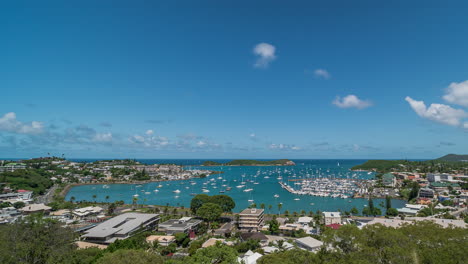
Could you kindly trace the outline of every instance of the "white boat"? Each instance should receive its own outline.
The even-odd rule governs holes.
[[[159,192],[159,190],[155,189],[154,192]]]
[[[253,203],[255,201],[253,200],[248,200],[248,202]]]
[[[274,195],[275,198],[279,198],[279,195],[277,194]]]
[[[177,189],[178,190],[174,190],[173,193],[180,193],[181,191]]]
[[[250,188],[249,189],[245,189],[244,192],[250,192],[254,190]]]
[[[296,201],[297,201],[301,200],[298,198],[293,199]]]
[[[140,195],[136,194],[134,195],[132,196],[134,197],[138,197]]]
[[[242,188],[246,186],[244,185],[240,185],[236,186],[236,188]]]
[[[162,185],[161,184],[156,187],[161,188],[164,186]]]
[[[111,187],[108,185],[103,185],[102,188],[107,189]]]
[[[146,196],[147,195],[151,194],[151,192],[145,192]]]
[[[211,192],[207,189],[203,189],[202,191],[206,193]]]

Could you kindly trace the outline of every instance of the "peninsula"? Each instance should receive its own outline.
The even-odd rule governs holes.
[[[362,170],[369,171],[374,171],[383,173],[392,171],[395,172],[412,170],[416,170],[423,173],[439,172],[444,173],[450,173],[454,171],[465,171],[468,162],[468,155],[463,155],[449,154],[442,157],[436,159],[430,160],[413,161],[407,160],[369,160],[362,164],[353,167],[350,169],[358,171]]]
[[[267,161],[251,160],[247,160],[242,159],[238,160],[234,160],[226,163],[221,163],[213,161],[206,161],[201,165],[204,166],[292,166],[297,165],[292,161],[287,159],[271,160]]]

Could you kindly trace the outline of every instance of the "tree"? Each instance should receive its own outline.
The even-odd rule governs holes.
[[[268,212],[270,213],[271,210],[273,206],[270,204],[268,206]]]
[[[221,216],[222,212],[223,212],[221,207],[217,204],[211,203],[205,203],[197,210],[196,214],[200,217],[207,221],[209,226],[211,222],[216,220]]]
[[[17,263],[67,263],[68,257],[72,254],[75,247],[73,243],[75,236],[74,232],[68,228],[64,228],[58,221],[42,218],[42,215],[31,215],[22,220],[18,221],[13,224],[5,225],[0,226],[0,263],[10,264]]]
[[[236,205],[234,201],[230,196],[226,195],[216,195],[211,197],[211,201],[210,202],[217,204],[222,208],[223,212],[227,213],[232,211],[232,209],[234,209]]]
[[[237,263],[237,257],[238,255],[234,248],[224,245],[217,244],[217,245],[197,250],[195,254],[191,257],[190,257],[186,263],[206,264],[210,264],[214,263],[223,264]]]
[[[265,209],[265,204],[263,203],[261,203],[260,206],[261,209]]]
[[[190,239],[186,233],[176,233],[175,236],[176,244],[179,246],[185,247],[189,244],[190,240]]]
[[[356,215],[360,213],[359,212],[357,208],[355,207],[353,207],[350,211],[350,212],[352,215]]]
[[[386,212],[386,215],[389,216],[397,216],[398,214],[398,210],[394,208],[388,208]]]
[[[276,218],[276,217],[275,215],[271,221],[269,221],[269,231],[273,234],[277,234],[279,231],[279,223]]]
[[[386,198],[386,208],[387,210],[391,208],[392,208],[391,199],[391,197],[387,195]]]
[[[22,208],[25,206],[25,203],[20,201],[18,202],[13,203],[13,207],[17,209]]]
[[[70,200],[72,203],[76,200],[75,196],[71,196],[70,199]]]
[[[162,257],[158,255],[142,250],[128,249],[120,250],[111,253],[106,254],[95,263],[99,264],[161,264],[165,262]]]
[[[109,200],[110,196],[108,195],[106,195],[105,198],[106,202]]]
[[[282,204],[283,203],[279,203],[278,206],[279,213],[277,214],[281,214]]]
[[[110,203],[108,207],[108,215],[112,215],[114,212],[116,208],[116,204],[114,203]]]
[[[93,194],[92,197],[94,200],[95,203],[96,201],[97,195],[95,194]]]

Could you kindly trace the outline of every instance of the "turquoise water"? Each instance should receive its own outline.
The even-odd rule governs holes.
[[[67,201],[73,196],[77,202],[81,200],[107,202],[122,200],[126,203],[132,203],[133,195],[138,194],[138,204],[146,204],[180,206],[189,207],[192,193],[202,193],[202,187],[206,187],[210,192],[205,194],[212,195],[220,194],[219,191],[226,189],[222,185],[231,186],[231,190],[223,193],[232,197],[236,203],[235,212],[239,212],[250,205],[252,199],[259,206],[264,202],[267,213],[269,205],[272,205],[271,213],[278,213],[278,204],[282,203],[282,212],[287,209],[291,212],[305,210],[306,212],[319,210],[324,211],[349,210],[354,206],[361,210],[367,203],[367,199],[346,199],[326,197],[318,197],[292,194],[281,188],[276,177],[280,176],[292,186],[294,182],[289,180],[306,177],[355,177],[365,179],[375,176],[366,172],[353,172],[348,169],[353,166],[365,162],[365,160],[294,160],[297,166],[255,166],[221,167],[209,167],[209,170],[224,171],[223,174],[212,175],[202,179],[196,179],[176,181],[155,182],[144,184],[140,187],[134,184],[108,184],[109,188],[103,188],[102,184],[77,186],[70,189],[66,196]],[[145,163],[176,163],[194,169],[200,168],[207,169],[207,167],[200,167],[194,165],[201,164],[204,160],[140,160]],[[392,206],[398,208],[404,206],[405,201],[393,199]],[[236,188],[243,180],[247,183],[245,188]],[[374,204],[379,204],[385,200],[382,199],[374,199]],[[254,189],[250,192],[243,192],[248,188]],[[175,190],[180,190],[180,193],[174,193]],[[191,181],[195,182],[195,185],[191,185]],[[104,198],[109,195],[108,201]],[[253,184],[254,180],[259,184]],[[94,200],[93,195],[98,196]],[[161,184],[161,188],[156,187]],[[280,196],[275,198],[275,194]]]

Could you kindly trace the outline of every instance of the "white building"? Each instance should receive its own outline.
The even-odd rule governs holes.
[[[325,225],[337,224],[341,224],[341,216],[340,212],[323,212],[323,216]]]
[[[296,243],[298,247],[309,251],[318,251],[323,244],[324,243],[320,241],[311,237],[305,237],[297,239],[296,238]]]

